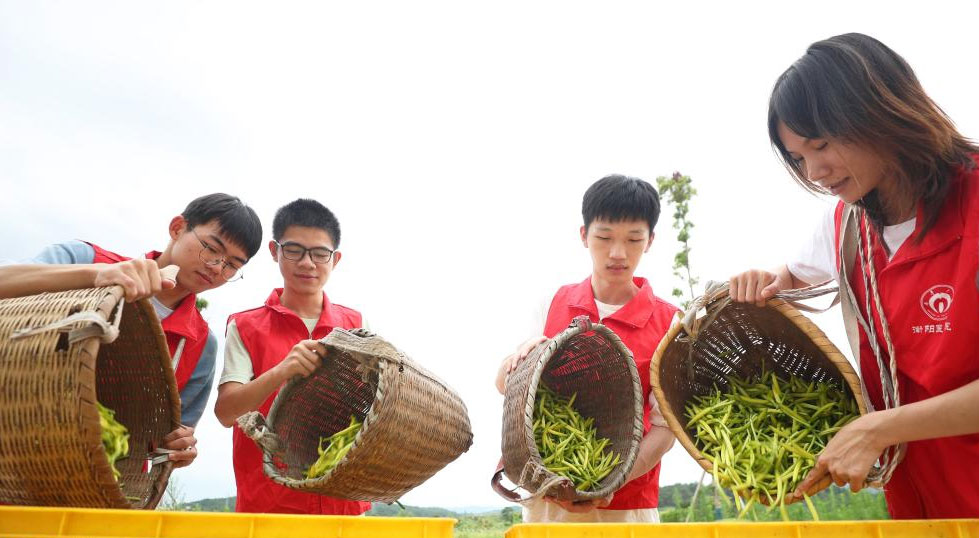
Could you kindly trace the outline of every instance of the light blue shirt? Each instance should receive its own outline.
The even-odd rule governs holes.
[[[181,407],[181,422],[186,425],[196,426],[205,409],[214,379],[216,358],[218,344],[214,333],[209,330],[206,344],[193,373],[184,388],[180,391]],[[73,240],[48,246],[26,263],[49,264],[90,264],[94,262],[95,250],[87,243],[77,240]],[[157,308],[158,314],[162,314],[161,310]],[[167,316],[161,315],[161,320]]]

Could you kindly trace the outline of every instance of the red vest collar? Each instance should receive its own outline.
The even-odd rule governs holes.
[[[636,328],[646,325],[653,313],[655,304],[653,290],[647,279],[639,277],[633,277],[633,283],[640,288],[639,292],[621,308],[606,319],[613,319]],[[598,318],[598,312],[590,276],[574,287],[568,295],[569,303],[572,308],[578,309]]]
[[[892,266],[916,259],[929,256],[943,249],[951,243],[962,237],[965,226],[967,209],[964,205],[968,202],[964,182],[971,180],[970,175],[964,170],[960,170],[952,180],[942,208],[934,225],[923,238],[919,244],[916,239],[924,223],[923,209],[920,204],[917,209],[916,216],[915,230],[894,255],[888,266]]]
[[[314,332],[323,327],[332,328],[342,326],[342,321],[336,314],[332,305],[324,291],[322,308],[320,316],[313,331]],[[281,295],[283,292],[283,288],[275,288],[270,294],[266,301],[265,305],[272,310],[284,315],[299,318],[297,314],[281,304]]]

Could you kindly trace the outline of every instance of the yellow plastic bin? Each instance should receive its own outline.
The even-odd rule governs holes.
[[[832,537],[853,538],[979,538],[979,519],[961,520],[871,521],[846,521],[779,523],[676,523],[654,524],[521,524],[511,527],[506,534],[506,538],[718,538],[828,538]]]
[[[452,538],[455,520],[447,518],[407,518],[252,514],[115,510],[0,506],[0,537],[81,537],[186,538],[297,538],[309,537],[328,538]]]

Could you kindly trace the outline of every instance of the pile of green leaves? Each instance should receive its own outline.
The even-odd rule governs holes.
[[[319,442],[318,449],[319,458],[309,468],[306,473],[306,478],[311,479],[321,477],[334,468],[344,457],[351,448],[358,433],[362,429],[362,424],[355,416],[351,416],[351,420],[348,427],[335,433],[328,437],[321,437]],[[324,442],[329,442],[324,449]]]
[[[114,411],[105,407],[101,403],[95,402],[100,415],[101,437],[102,443],[114,477],[118,481],[121,476],[121,472],[115,467],[115,462],[128,456],[129,452],[129,436],[127,428],[116,420]]]
[[[542,459],[542,464],[550,471],[570,479],[578,491],[586,491],[596,488],[601,480],[607,476],[620,462],[620,454],[613,453],[608,439],[598,438],[593,418],[585,419],[573,406],[576,394],[572,395],[570,399],[563,398],[540,382],[535,398],[534,422],[533,426],[536,444]]]
[[[817,456],[836,432],[859,415],[857,404],[847,392],[831,384],[804,381],[794,375],[787,381],[768,371],[753,382],[728,377],[728,388],[693,399],[686,407],[687,426],[696,430],[696,443],[700,451],[712,464],[715,484],[731,489],[742,516],[755,501],[768,504],[770,509],[779,506],[786,520],[785,501],[813,467]],[[807,495],[805,499],[814,519],[819,519]],[[747,499],[742,506],[741,496]]]

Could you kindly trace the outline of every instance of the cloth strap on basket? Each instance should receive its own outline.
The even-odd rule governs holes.
[[[27,327],[15,331],[9,336],[12,341],[55,330],[68,333],[68,343],[72,344],[91,337],[98,337],[102,343],[112,343],[119,337],[119,324],[122,317],[121,312],[124,302],[120,299],[112,316],[112,322],[103,319],[101,315],[92,311],[85,311],[77,312],[59,320],[37,327]],[[79,327],[70,328],[78,324],[85,324]]]

